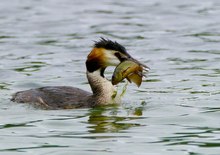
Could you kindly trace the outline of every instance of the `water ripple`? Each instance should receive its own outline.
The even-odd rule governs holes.
[[[0,9],[0,88],[0,131],[0,153],[13,155],[22,154],[52,154],[56,155],[65,154],[141,154],[186,155],[219,155],[220,150],[219,137],[219,116],[220,86],[219,81],[220,43],[219,0],[199,1],[151,0],[147,1],[115,1],[111,0],[103,1],[92,0],[92,2],[75,0],[51,1],[32,0],[26,1],[20,0],[1,2]],[[90,91],[85,73],[86,69],[85,64],[86,57],[91,50],[93,42],[101,37],[105,37],[114,40],[125,46],[128,52],[134,57],[148,65],[151,69],[147,78],[143,80],[142,86],[138,89],[134,84],[129,84],[126,95],[123,100],[123,104],[116,107],[99,107],[92,109],[82,109],[51,111],[35,109],[27,104],[17,104],[10,101],[11,95],[17,91],[48,85],[60,85],[75,86]],[[111,76],[111,70],[107,75]]]

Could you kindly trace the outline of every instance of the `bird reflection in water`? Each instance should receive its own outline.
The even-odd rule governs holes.
[[[90,110],[88,122],[88,123],[92,125],[89,128],[89,132],[92,133],[112,133],[119,132],[125,130],[127,130],[133,127],[136,127],[143,126],[143,125],[139,123],[135,123],[134,120],[143,119],[142,114],[145,107],[141,106],[142,107],[131,108],[127,108],[126,110],[126,114],[121,114],[125,111],[116,106],[105,106],[103,107],[97,107]]]

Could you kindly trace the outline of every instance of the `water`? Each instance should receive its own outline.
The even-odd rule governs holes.
[[[41,154],[66,155],[72,154],[77,155],[91,154],[98,155],[118,154],[125,155],[130,154],[139,155],[143,154],[156,155],[219,155],[220,149],[220,124],[219,120],[220,112],[220,62],[220,2],[216,0],[203,1],[195,0],[176,1],[172,0],[124,1],[120,0],[92,1],[50,0],[46,1],[40,0],[17,0],[9,1],[3,0],[0,5],[0,130],[0,154],[7,155]],[[12,93],[21,90],[51,85],[69,85],[78,87],[89,91],[89,87],[86,80],[84,63],[87,55],[90,51],[94,40],[102,36],[117,41],[125,46],[131,55],[150,66],[151,70],[149,76],[138,89],[135,85],[129,85],[123,104],[118,107],[108,107],[87,109],[48,111],[36,109],[26,105],[12,103],[9,99]],[[107,76],[112,76],[108,71]]]

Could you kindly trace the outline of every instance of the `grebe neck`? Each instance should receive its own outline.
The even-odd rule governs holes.
[[[110,81],[105,78],[102,74],[102,70],[100,69],[97,70],[93,72],[88,72],[87,70],[87,75],[88,81],[92,90],[93,94],[92,98],[94,98],[94,101],[98,102],[92,104],[100,105],[104,105],[111,104],[120,103],[120,97],[116,96],[117,92],[115,88]]]

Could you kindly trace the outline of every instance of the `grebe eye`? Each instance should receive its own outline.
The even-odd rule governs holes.
[[[122,54],[121,54],[118,52],[114,53],[114,54],[121,62],[127,60],[127,57]]]
[[[119,52],[115,52],[114,54],[118,59],[120,57],[120,53]]]

